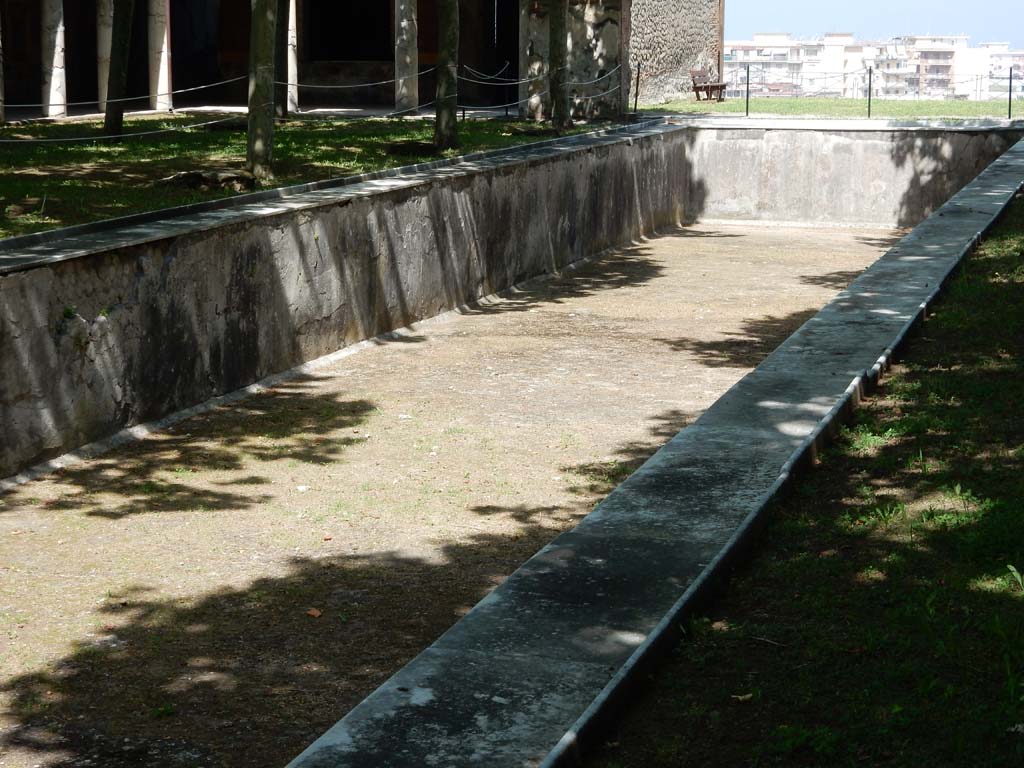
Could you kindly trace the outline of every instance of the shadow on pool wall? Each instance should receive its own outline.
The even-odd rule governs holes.
[[[341,188],[338,199],[315,207],[85,256],[0,277],[0,343],[5,360],[0,372],[0,420],[6,427],[0,448],[0,477],[111,434],[124,427],[152,420],[363,340],[473,301],[616,246],[622,246],[701,215],[703,184],[694,179],[687,150],[691,137],[670,141],[656,135],[629,144],[619,141],[537,155],[512,163],[468,163],[396,189],[370,181],[358,192]]]
[[[940,204],[1009,146],[1022,132],[700,128],[649,124],[609,135],[526,148],[400,179],[376,180],[311,194],[307,206],[269,215],[256,209],[252,218],[0,275],[0,419],[6,430],[0,449],[0,478],[112,434],[123,428],[164,416],[363,340],[453,308],[607,250],[701,218],[909,227]]]

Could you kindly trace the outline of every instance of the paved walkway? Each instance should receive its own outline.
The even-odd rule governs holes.
[[[281,766],[431,642],[532,554],[579,521],[604,494],[707,407],[880,254],[892,239],[877,231],[696,226],[643,244],[461,316],[454,314],[332,364],[315,375],[181,424],[161,435],[0,495],[0,660],[0,765],[10,768],[45,764],[124,766]],[[594,621],[575,635],[564,633],[540,612],[560,604],[533,598],[526,614],[485,636],[460,628],[446,640],[480,645],[491,635],[503,660],[519,660],[525,627],[549,648],[546,658],[513,663],[513,674],[526,680],[561,669],[552,679],[581,693],[596,680],[589,672],[568,680],[577,643],[600,657],[605,679],[639,640],[638,629]],[[595,603],[655,620],[648,607],[620,607],[621,588],[594,582],[586,599],[555,611],[565,620],[580,621]],[[562,730],[578,713],[575,703],[539,696],[536,710]],[[486,715],[496,727],[510,710],[494,692],[485,712],[469,712],[475,697],[456,706],[470,725]],[[659,566],[672,544],[629,552],[644,567]],[[683,589],[690,563],[651,593],[663,598]],[[480,684],[502,670],[492,650],[479,652]],[[442,689],[414,683],[406,701],[425,703]],[[405,696],[401,679],[380,695],[395,703]],[[478,612],[489,616],[507,590],[490,598]],[[549,563],[566,562],[561,544],[546,555]],[[606,556],[598,546],[580,561],[595,564]],[[422,754],[410,753],[410,764],[430,765]]]

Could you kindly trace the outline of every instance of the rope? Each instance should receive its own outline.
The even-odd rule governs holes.
[[[599,82],[609,77],[619,70],[621,69],[621,64],[615,67],[604,75],[592,80],[571,82],[566,84],[570,86],[575,86],[588,85]]]
[[[426,70],[420,71],[414,74],[407,75],[397,78],[373,82],[350,84],[327,85],[294,83],[283,81],[275,81],[275,85],[293,87],[312,89],[338,90],[341,89],[352,89],[377,86],[391,84],[409,79],[415,78],[427,74],[436,70],[436,66]]]
[[[519,105],[530,101],[534,98],[546,95],[550,92],[545,90],[530,95],[526,98],[513,102],[497,105],[458,105],[456,109],[463,110],[496,110]]]
[[[188,130],[237,120],[236,116],[184,126],[174,126],[157,130],[126,133],[118,135],[104,135],[91,137],[52,138],[0,139],[0,143],[4,144],[33,143],[69,143],[90,142],[114,139],[119,140],[176,132],[187,132]]]
[[[238,77],[198,86],[161,93],[114,99],[107,99],[105,103],[118,103],[142,100],[154,96],[158,97],[169,96],[206,89],[247,79],[248,75]],[[50,104],[37,103],[39,104],[6,104],[5,108],[29,108],[54,106]],[[83,106],[98,104],[98,98],[90,101],[72,102],[59,103],[64,107]]]
[[[465,70],[485,80],[506,80],[510,83],[513,79],[504,78],[500,78],[500,75],[510,67],[510,62],[506,61],[503,67],[497,72],[491,75],[476,70],[468,65],[463,65]]]
[[[621,89],[621,85],[618,85],[601,93],[587,96],[581,96],[573,95],[573,98],[577,100],[592,100],[601,98]]]

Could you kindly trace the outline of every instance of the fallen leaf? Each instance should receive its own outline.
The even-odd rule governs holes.
[[[318,618],[322,616],[322,611],[316,608],[311,608],[306,611],[306,615],[314,618]]]
[[[739,702],[746,702],[752,700],[754,694],[750,693],[748,694],[737,695],[733,695],[730,697]]]
[[[717,631],[723,631],[729,629],[729,625],[727,621],[721,620],[711,623],[711,629]]]

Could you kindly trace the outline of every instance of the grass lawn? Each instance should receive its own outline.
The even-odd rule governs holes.
[[[236,193],[221,189],[202,191],[156,183],[178,171],[218,169],[239,170],[244,167],[246,148],[245,119],[240,117],[231,130],[200,128],[118,141],[0,144],[0,238],[228,196]],[[396,142],[431,142],[434,123],[427,120],[370,119],[354,121],[292,121],[278,127],[275,140],[276,186],[340,177],[439,158],[429,147],[409,146],[388,150]],[[462,148],[445,156],[516,145],[551,137],[549,131],[532,123],[473,120],[459,123]],[[102,135],[102,123],[77,121],[0,127],[0,139],[67,139]],[[126,122],[126,133],[192,125],[217,119],[220,115],[139,118]],[[574,128],[573,133],[595,129],[591,125]]]
[[[913,101],[883,100],[874,99],[872,106],[872,117],[882,119],[911,119],[956,118],[960,119],[993,118],[1005,119],[1007,115],[1007,100],[979,101],[955,101],[951,100]],[[867,118],[867,99],[808,97],[752,98],[750,102],[750,115],[755,116],[797,116],[839,118]],[[662,113],[667,112],[719,114],[745,114],[745,101],[741,98],[731,98],[721,102],[698,102],[691,98],[655,105],[648,105],[641,109]],[[1014,103],[1014,117],[1024,119],[1024,100]]]
[[[590,766],[604,768],[671,766],[1021,766],[1024,760],[1024,526],[1024,199],[1019,199],[950,285],[928,321],[911,337],[905,360],[895,366],[824,459],[779,503],[753,561],[736,575],[708,616],[692,622],[685,637]]]

